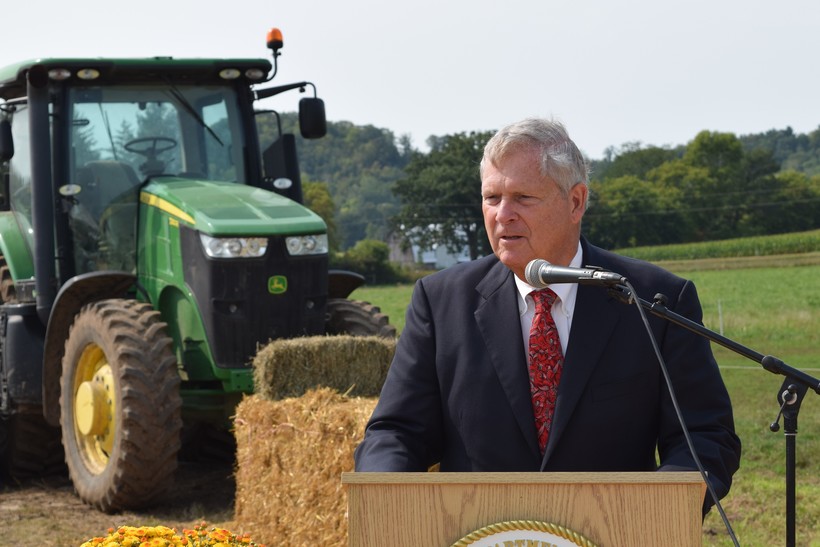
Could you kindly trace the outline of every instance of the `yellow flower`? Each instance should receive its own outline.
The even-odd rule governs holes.
[[[83,543],[80,547],[207,547],[230,547],[241,546],[264,547],[253,542],[247,534],[237,536],[228,530],[220,528],[213,528],[206,532],[207,523],[202,523],[191,530],[184,529],[181,536],[177,535],[177,530],[163,526],[144,527],[121,526],[117,529],[109,528],[107,537],[95,537]]]

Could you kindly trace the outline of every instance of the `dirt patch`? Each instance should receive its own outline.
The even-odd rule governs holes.
[[[191,528],[205,520],[209,525],[221,526],[237,532],[233,527],[235,491],[233,463],[225,462],[207,463],[181,462],[174,478],[174,483],[160,503],[147,510],[105,514],[83,503],[75,494],[68,476],[56,476],[14,484],[3,484],[0,488],[0,519],[3,529],[0,533],[0,544],[24,547],[77,547],[83,542],[93,537],[106,535],[108,528],[124,525],[145,526],[163,525],[178,529]]]

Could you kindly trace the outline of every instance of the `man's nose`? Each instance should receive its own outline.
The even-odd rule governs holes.
[[[513,200],[501,199],[497,207],[496,214],[496,220],[500,223],[508,223],[517,219],[518,215],[517,209]]]

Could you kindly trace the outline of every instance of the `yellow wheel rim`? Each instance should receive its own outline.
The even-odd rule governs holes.
[[[91,472],[99,475],[107,465],[113,448],[116,429],[116,393],[113,372],[101,348],[95,344],[89,344],[84,350],[77,364],[72,393],[73,397],[74,432],[80,454]]]

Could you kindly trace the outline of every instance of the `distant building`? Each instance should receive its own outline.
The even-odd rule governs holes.
[[[408,248],[403,248],[402,241],[400,237],[394,235],[389,237],[387,243],[390,250],[389,260],[394,263],[408,266],[413,265],[420,265],[427,269],[439,270],[449,267],[458,263],[470,261],[469,249],[465,246],[459,253],[453,253],[449,251],[445,245],[436,245],[430,249],[422,249],[415,245]]]
[[[422,264],[427,268],[432,269],[443,269],[461,262],[466,262],[470,261],[469,251],[466,246],[462,249],[460,253],[455,254],[449,251],[445,245],[439,245],[430,250],[422,251],[414,247],[414,253],[417,257],[417,261]]]
[[[388,259],[390,262],[404,266],[411,266],[416,264],[415,253],[414,255],[413,249],[404,246],[401,237],[391,233],[387,238],[386,244],[387,243],[389,250],[389,254]]]

